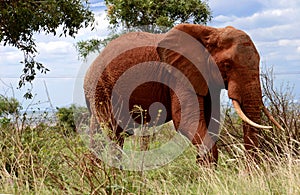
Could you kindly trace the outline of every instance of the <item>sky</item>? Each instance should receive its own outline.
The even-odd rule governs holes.
[[[275,74],[275,83],[278,88],[283,82],[294,85],[295,99],[300,99],[300,22],[300,0],[241,0],[209,0],[208,2],[213,14],[213,20],[207,24],[210,26],[219,27],[232,26],[248,33],[254,42],[261,56],[261,66],[268,68],[272,67]],[[55,37],[51,35],[36,34],[35,37],[39,54],[37,59],[50,69],[49,73],[45,75],[38,75],[38,77],[33,83],[33,92],[35,96],[34,100],[26,100],[22,99],[26,89],[21,90],[17,89],[18,80],[23,68],[19,62],[22,60],[22,53],[12,47],[4,46],[0,42],[0,94],[8,96],[14,96],[23,104],[24,109],[30,106],[35,105],[43,108],[67,106],[82,100],[82,79],[85,70],[92,60],[85,62],[79,60],[75,45],[77,41],[93,38],[105,38],[109,33],[105,12],[105,6],[103,1],[91,0],[91,5],[92,9],[95,13],[97,23],[94,32],[89,28],[80,30],[76,38],[64,37]]]

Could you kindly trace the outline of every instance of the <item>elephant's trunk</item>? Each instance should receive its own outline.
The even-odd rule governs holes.
[[[233,100],[233,104],[237,112],[244,122],[243,124],[244,138],[245,147],[248,151],[253,150],[258,147],[259,143],[258,142],[258,138],[259,128],[272,128],[269,126],[265,126],[259,125],[261,122],[261,110],[263,106],[262,99],[262,94],[260,86],[258,71],[253,71],[247,72],[246,76],[242,78],[245,80],[238,82],[234,82],[238,80],[233,78],[232,82],[229,82],[228,89],[229,97]],[[235,76],[238,78],[238,75]]]
[[[264,126],[259,124],[261,118],[260,113],[261,115],[261,108],[263,111],[269,119],[269,120],[273,122],[273,124],[279,128],[279,129],[284,130],[283,128],[274,118],[263,104],[261,98],[260,99],[258,95],[256,98],[252,95],[247,95],[243,97],[251,97],[249,98],[244,98],[243,105],[243,109],[241,108],[240,103],[236,100],[232,100],[233,105],[237,113],[241,118],[244,122],[243,126],[245,147],[248,150],[252,150],[258,146],[258,141],[257,137],[258,131],[256,128],[265,129],[269,129],[273,127],[269,126]]]
[[[244,97],[242,105],[242,108],[245,113],[249,118],[249,119],[255,123],[260,124],[261,122],[261,112],[262,104],[261,95],[251,94],[249,93],[255,93],[254,91],[250,91],[245,93],[248,93],[242,97]],[[243,125],[244,138],[245,148],[248,150],[252,150],[259,146],[258,139],[259,130],[255,127],[248,124],[249,123],[244,122]],[[267,127],[265,128],[270,128],[268,127]]]

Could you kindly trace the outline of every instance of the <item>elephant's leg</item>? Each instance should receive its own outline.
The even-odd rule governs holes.
[[[119,125],[116,129],[115,136],[116,134],[115,139],[116,137],[116,143],[121,147],[119,148],[123,148],[125,136],[126,134],[126,132],[123,132],[123,130]]]
[[[199,149],[199,153],[197,156],[197,162],[200,164],[204,165],[208,165],[212,164],[216,165],[218,160],[218,151],[216,143],[217,128],[216,121],[212,120],[211,121],[212,114],[216,114],[214,109],[212,110],[210,94],[205,97],[198,96],[198,100],[200,108],[200,119],[199,124],[198,131],[202,131],[199,133],[197,133],[192,141],[193,144],[196,145],[202,144]],[[199,134],[200,136],[197,135]]]
[[[217,151],[217,147],[208,132],[206,123],[205,114],[204,97],[198,95],[199,108],[195,108],[195,105],[191,104],[190,97],[194,94],[190,94],[190,92],[186,92],[182,97],[181,101],[182,105],[180,105],[179,101],[176,95],[174,94],[171,95],[171,99],[172,115],[173,121],[175,128],[188,138],[192,143],[192,144],[196,146],[198,150],[197,161],[200,164],[208,165],[212,163],[216,163],[218,155]],[[200,116],[195,114],[199,114],[199,112],[195,112],[195,109],[199,109],[200,112]],[[182,113],[189,113],[188,116],[182,116]]]
[[[211,140],[214,144],[213,148],[211,150],[211,157],[214,162],[217,162],[218,156],[218,152],[216,143],[219,137],[220,119],[220,94],[221,90],[217,88],[213,89],[215,90],[210,90],[207,96],[204,97],[204,109],[205,121],[207,126],[208,132],[212,140]]]
[[[120,165],[122,158],[122,150],[124,142],[124,136],[123,129],[119,126],[117,124],[113,118],[111,119],[108,118],[103,115],[98,115],[96,118],[96,114],[91,113],[91,117],[90,122],[89,137],[90,147],[95,154],[102,159],[106,159],[106,160],[110,159],[112,165],[121,169],[122,169],[121,165]],[[99,121],[103,121],[103,125],[100,125],[97,119],[98,116]],[[101,110],[102,112],[100,113],[108,113]],[[108,121],[114,121],[112,122],[106,122]],[[106,131],[108,127],[109,131]]]
[[[204,97],[204,110],[205,119],[209,133],[214,141],[217,141],[219,136],[220,120],[220,90],[216,89],[215,91],[209,91],[209,93],[208,95]]]
[[[94,136],[97,131],[97,130],[99,127],[99,125],[96,118],[94,114],[91,114],[90,122],[89,131],[89,136],[90,140],[89,142],[90,146],[89,147],[93,149],[96,147],[95,140],[94,141]]]

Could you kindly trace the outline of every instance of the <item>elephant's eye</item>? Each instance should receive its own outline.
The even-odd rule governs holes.
[[[231,63],[227,61],[223,63],[223,68],[224,66],[225,71],[230,71],[232,67]]]

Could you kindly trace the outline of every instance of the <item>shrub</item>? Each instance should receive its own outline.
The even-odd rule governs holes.
[[[57,126],[63,129],[64,133],[67,135],[69,135],[77,131],[78,123],[81,123],[84,117],[85,118],[87,117],[85,116],[89,113],[88,112],[87,108],[83,107],[79,107],[73,104],[69,107],[65,107],[59,108],[56,109],[58,110],[56,114],[57,118]]]
[[[282,155],[286,152],[285,147],[292,151],[293,155],[300,155],[300,102],[296,100],[293,90],[295,88],[288,83],[282,83],[280,88],[275,88],[274,83],[275,77],[272,68],[262,74],[262,79],[263,95],[265,98],[265,104],[268,108],[276,120],[281,123],[281,126],[283,126],[284,130],[281,130],[277,128],[273,128],[273,130],[267,131],[262,131],[263,140],[262,143],[262,150],[275,153]],[[272,125],[271,121],[265,120],[265,124]]]
[[[22,108],[20,105],[20,104],[17,99],[13,98],[9,98],[5,97],[2,95],[0,95],[0,125],[3,126],[3,125],[6,126],[10,124],[11,123],[11,119],[15,116],[19,116],[20,109]]]

